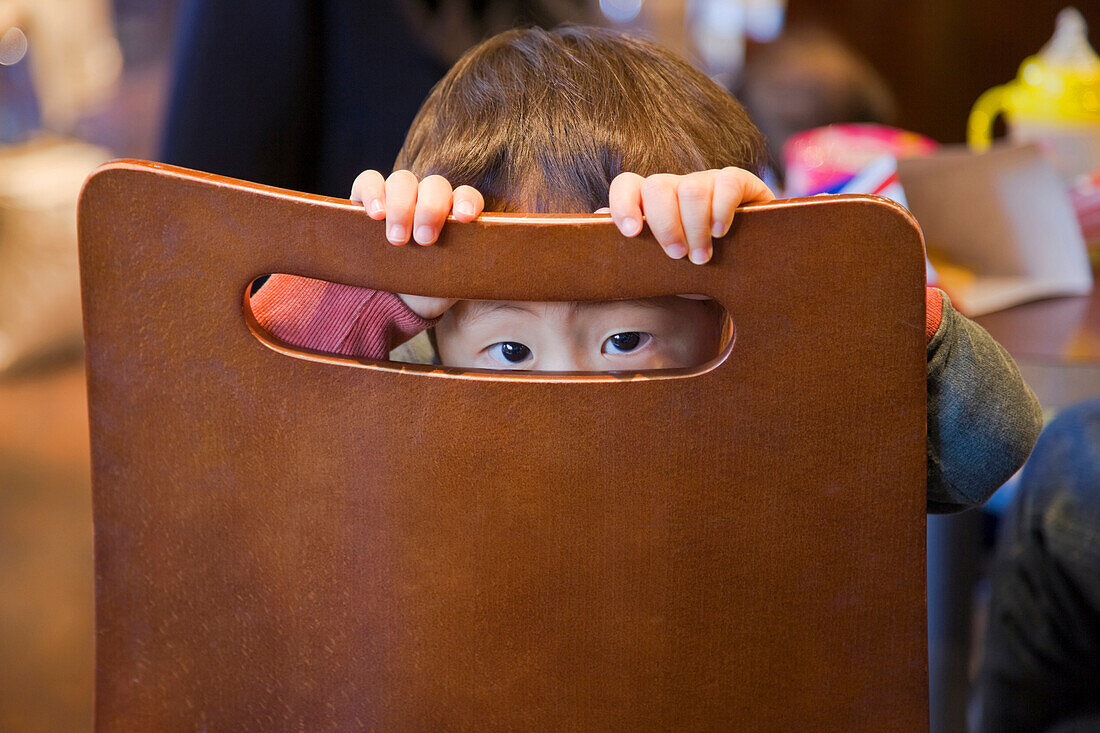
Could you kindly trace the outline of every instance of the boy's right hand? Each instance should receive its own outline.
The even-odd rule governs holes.
[[[403,245],[412,239],[421,245],[430,245],[436,241],[448,214],[453,214],[458,221],[467,222],[474,220],[484,210],[484,199],[476,189],[466,185],[453,189],[446,179],[438,175],[431,175],[420,181],[408,170],[395,171],[385,180],[379,171],[368,170],[361,173],[354,182],[351,194],[351,200],[362,202],[369,216],[376,220],[386,219],[386,237],[393,245]]]
[[[429,176],[420,182],[412,172],[405,170],[396,171],[385,179],[379,171],[368,170],[361,173],[354,182],[350,198],[354,201],[362,202],[369,216],[376,220],[386,219],[386,237],[393,245],[405,245],[411,238],[421,245],[430,245],[436,241],[448,214],[452,214],[460,223],[474,220],[484,210],[484,198],[475,188],[463,185],[454,190],[446,179],[438,175]],[[426,319],[435,318],[447,310],[456,300],[400,294],[400,298],[416,313]]]

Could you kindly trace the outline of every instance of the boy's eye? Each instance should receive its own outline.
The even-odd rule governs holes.
[[[529,359],[531,351],[528,347],[521,343],[515,342],[500,342],[489,347],[488,351],[491,357],[500,363],[517,364]]]
[[[632,331],[614,334],[605,341],[603,349],[604,353],[617,354],[628,353],[636,350],[649,341],[652,335],[645,333]]]

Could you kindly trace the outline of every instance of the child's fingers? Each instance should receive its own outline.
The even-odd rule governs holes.
[[[408,170],[399,170],[391,174],[385,183],[385,197],[387,238],[392,244],[400,245],[409,241],[418,189],[417,177]]]
[[[458,301],[457,300],[402,294],[398,294],[398,297],[416,314],[425,319],[431,320],[441,315]]]
[[[451,209],[452,199],[452,189],[450,183],[440,175],[432,175],[419,182],[413,222],[413,238],[419,245],[428,245],[435,241]]]
[[[764,203],[775,199],[775,195],[763,180],[751,172],[737,168],[730,168],[729,170],[736,172],[744,183],[744,188],[742,198],[742,204],[755,203]]]
[[[774,200],[774,194],[759,178],[748,171],[734,167],[727,167],[716,174],[712,207],[713,230],[711,234],[715,237],[725,236],[731,226],[736,208],[744,203],[763,202]]]
[[[467,222],[471,221],[481,214],[484,209],[484,199],[481,193],[473,187],[466,185],[462,185],[455,189],[453,195],[453,214],[460,222]]]
[[[644,179],[640,188],[643,212],[650,229],[668,256],[678,260],[687,254],[686,238],[682,229],[676,190],[678,177],[670,174],[655,174]]]
[[[624,172],[616,176],[610,184],[609,193],[609,207],[612,218],[617,227],[624,236],[633,237],[640,233],[642,228],[641,187],[644,179],[636,173]]]
[[[351,200],[362,202],[369,216],[373,219],[380,219],[385,217],[385,180],[381,173],[375,170],[366,170],[359,174],[354,182],[350,196]]]
[[[711,201],[713,192],[714,174],[710,172],[697,172],[681,177],[677,187],[677,198],[681,220],[689,251],[689,259],[696,264],[702,264],[708,261],[712,255],[711,222]]]
[[[728,232],[733,220],[736,208],[740,205],[744,188],[743,180],[734,172],[740,170],[727,168],[719,172],[716,177],[712,204],[712,237],[722,237]]]

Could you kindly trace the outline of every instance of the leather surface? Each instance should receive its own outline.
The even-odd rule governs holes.
[[[84,186],[79,221],[91,423],[96,554],[96,718],[98,730],[559,729],[680,730],[917,730],[926,728],[924,268],[919,230],[903,209],[871,196],[816,198],[747,207],[707,267],[669,260],[648,236],[624,240],[604,216],[484,217],[478,224],[448,224],[437,247],[392,247],[356,203],[284,191],[150,163],[123,161],[103,166]],[[546,300],[706,293],[724,302],[738,329],[728,359],[684,378],[453,376],[418,367],[385,368],[340,358],[293,359],[254,336],[241,303],[250,280],[275,271],[397,291],[471,298]]]

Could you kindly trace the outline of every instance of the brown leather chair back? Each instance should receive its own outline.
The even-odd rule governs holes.
[[[79,219],[92,440],[96,545],[96,720],[100,730],[917,730],[926,726],[923,258],[919,230],[903,209],[871,196],[807,199],[747,207],[707,267],[668,259],[647,235],[628,241],[603,216],[485,216],[478,224],[448,224],[437,247],[392,247],[358,205],[144,162],[122,161],[99,168],[84,187]],[[297,359],[258,339],[243,302],[251,280],[276,271],[396,291],[484,299],[598,299],[703,292],[725,303],[736,325],[736,341],[721,363],[673,375],[548,377],[446,372],[321,356]]]

